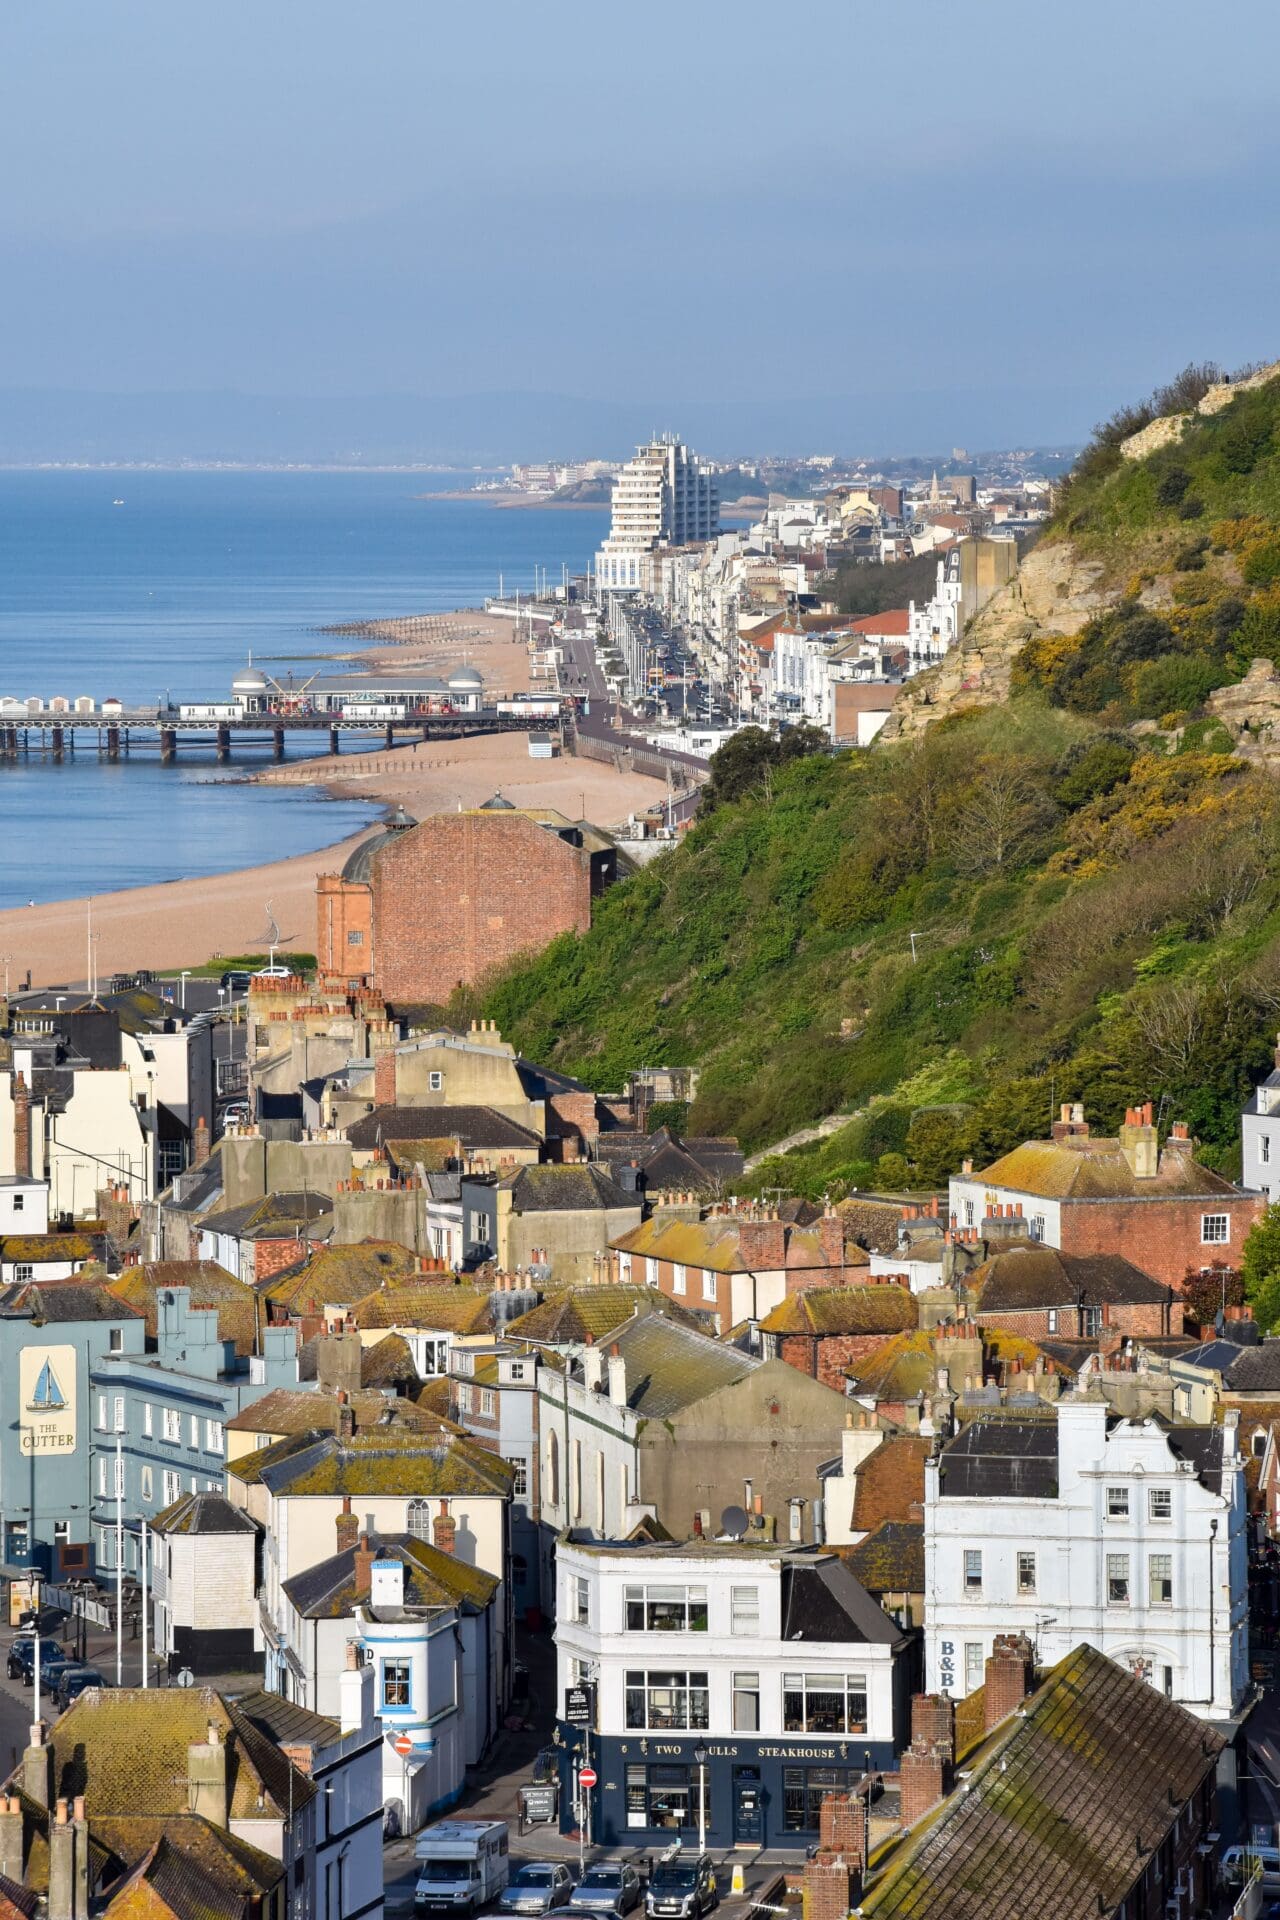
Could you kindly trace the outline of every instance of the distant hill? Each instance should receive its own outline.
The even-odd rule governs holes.
[[[1236,690],[1253,657],[1280,662],[1280,382],[1273,380],[1181,425],[1136,460],[1121,445],[1155,410],[1107,424],[1086,451],[1025,577],[992,602],[910,715],[904,739],[864,754],[812,755],[779,767],[763,742],[717,758],[710,807],[678,849],[606,895],[588,936],[562,939],[533,963],[512,970],[477,1001],[524,1050],[610,1088],[640,1064],[698,1063],[703,1072],[692,1125],[762,1146],[829,1112],[850,1111],[850,1124],[756,1175],[809,1189],[944,1178],[965,1151],[981,1158],[1046,1129],[1056,1103],[1076,1098],[1107,1128],[1140,1098],[1191,1124],[1214,1164],[1232,1167],[1239,1106],[1267,1066],[1280,1007],[1280,793],[1255,764],[1265,741],[1250,685]]]

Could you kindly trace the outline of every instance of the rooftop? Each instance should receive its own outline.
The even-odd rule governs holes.
[[[345,1439],[329,1433],[293,1436],[228,1464],[225,1473],[247,1484],[261,1481],[273,1496],[285,1498],[390,1495],[394,1497],[470,1496],[503,1499],[509,1495],[515,1471],[506,1461],[465,1438],[439,1433],[430,1439],[422,1433],[375,1426]]]
[[[886,1437],[859,1466],[856,1476],[851,1529],[869,1534],[884,1521],[904,1522],[923,1521],[925,1486],[925,1463],[932,1453],[932,1440],[925,1436],[902,1434]]]
[[[908,1289],[892,1284],[865,1284],[844,1288],[805,1289],[787,1295],[760,1323],[762,1332],[778,1335],[805,1334],[817,1337],[850,1334],[891,1334],[917,1327],[918,1305]]]
[[[480,1611],[491,1602],[501,1583],[497,1578],[420,1538],[406,1533],[370,1534],[369,1540],[379,1559],[397,1559],[404,1567],[404,1606],[411,1607],[452,1606]],[[358,1604],[368,1604],[368,1591],[356,1592],[356,1547],[351,1547],[322,1560],[284,1583],[284,1591],[299,1614],[309,1618],[340,1618],[350,1615]]]
[[[541,1145],[540,1135],[489,1106],[439,1104],[425,1107],[382,1106],[356,1120],[347,1128],[347,1137],[356,1150],[368,1150],[390,1141],[431,1141],[458,1139],[468,1149],[538,1149]]]
[[[978,1294],[977,1309],[981,1314],[1107,1304],[1164,1305],[1172,1299],[1172,1289],[1154,1280],[1120,1256],[1111,1254],[1069,1255],[1045,1245],[1024,1244],[994,1254],[967,1276],[967,1285]]]
[[[1025,1142],[971,1178],[987,1186],[1037,1197],[1076,1200],[1186,1196],[1239,1199],[1243,1194],[1230,1181],[1194,1160],[1189,1144],[1167,1146],[1160,1152],[1156,1174],[1138,1179],[1118,1139],[1080,1134],[1057,1140]]]
[[[238,1533],[256,1534],[258,1528],[246,1513],[232,1506],[223,1495],[211,1492],[184,1493],[157,1515],[152,1523],[155,1531],[167,1535],[220,1535]]]
[[[109,1283],[111,1293],[145,1316],[147,1337],[155,1341],[158,1333],[158,1294],[169,1288],[188,1288],[192,1308],[217,1308],[219,1339],[232,1342],[241,1358],[255,1350],[260,1321],[265,1317],[253,1290],[213,1260],[155,1262],[127,1269]]]
[[[922,1521],[884,1519],[857,1546],[846,1550],[845,1555],[854,1574],[867,1591],[874,1595],[889,1593],[923,1593],[925,1584],[924,1526]]]
[[[512,1209],[516,1214],[563,1211],[638,1210],[641,1203],[638,1195],[624,1191],[603,1168],[593,1164],[579,1162],[521,1167],[499,1180],[499,1190],[510,1193]]]
[[[694,1315],[655,1289],[642,1286],[594,1285],[559,1292],[507,1323],[503,1330],[506,1338],[551,1345],[579,1345],[591,1340],[600,1342],[636,1316],[655,1312],[692,1327],[699,1324]]]

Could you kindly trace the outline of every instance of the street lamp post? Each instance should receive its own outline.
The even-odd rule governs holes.
[[[694,1747],[693,1757],[698,1770],[698,1815],[699,1853],[704,1853],[706,1849],[706,1819],[705,1774],[708,1752],[706,1746],[700,1742]]]

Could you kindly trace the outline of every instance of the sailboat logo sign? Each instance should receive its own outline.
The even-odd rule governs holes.
[[[77,1435],[76,1408],[76,1352],[72,1346],[26,1348],[21,1352],[19,1378],[21,1448],[27,1455],[74,1452]]]

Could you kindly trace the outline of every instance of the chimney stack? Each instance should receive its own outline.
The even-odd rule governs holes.
[[[986,1731],[990,1731],[1018,1707],[1034,1687],[1034,1656],[1031,1642],[1025,1634],[996,1634],[993,1643],[993,1650],[985,1665],[984,1709]]]
[[[206,1742],[191,1743],[188,1748],[188,1812],[205,1817],[212,1825],[225,1830],[228,1822],[227,1775],[226,1752],[218,1726],[211,1721],[207,1726]]]
[[[24,1075],[20,1072],[14,1077],[12,1092],[14,1119],[14,1140],[15,1174],[19,1179],[30,1178],[32,1174],[31,1133],[31,1093]]]
[[[361,1533],[354,1557],[354,1593],[358,1599],[367,1600],[370,1596],[372,1580],[372,1567],[376,1551],[370,1546],[368,1533]]]
[[[0,1875],[19,1884],[23,1883],[24,1869],[24,1824],[21,1799],[17,1793],[5,1794],[0,1806]]]
[[[203,1166],[209,1159],[211,1147],[209,1126],[206,1118],[202,1114],[196,1121],[192,1141],[192,1167],[197,1169]]]
[[[455,1550],[457,1523],[450,1513],[447,1499],[442,1499],[440,1505],[440,1514],[434,1519],[432,1528],[433,1542],[438,1550],[452,1555]]]
[[[615,1407],[622,1408],[627,1405],[627,1372],[625,1359],[621,1355],[617,1342],[611,1345],[608,1363],[608,1388],[610,1401]]]
[[[52,1753],[45,1741],[45,1730],[42,1722],[35,1722],[30,1728],[30,1742],[24,1753],[22,1785],[27,1797],[47,1810],[51,1804],[52,1766]]]
[[[336,1517],[335,1522],[337,1537],[336,1551],[340,1553],[355,1547],[359,1537],[359,1521],[352,1511],[351,1498],[344,1495],[340,1512]]]

